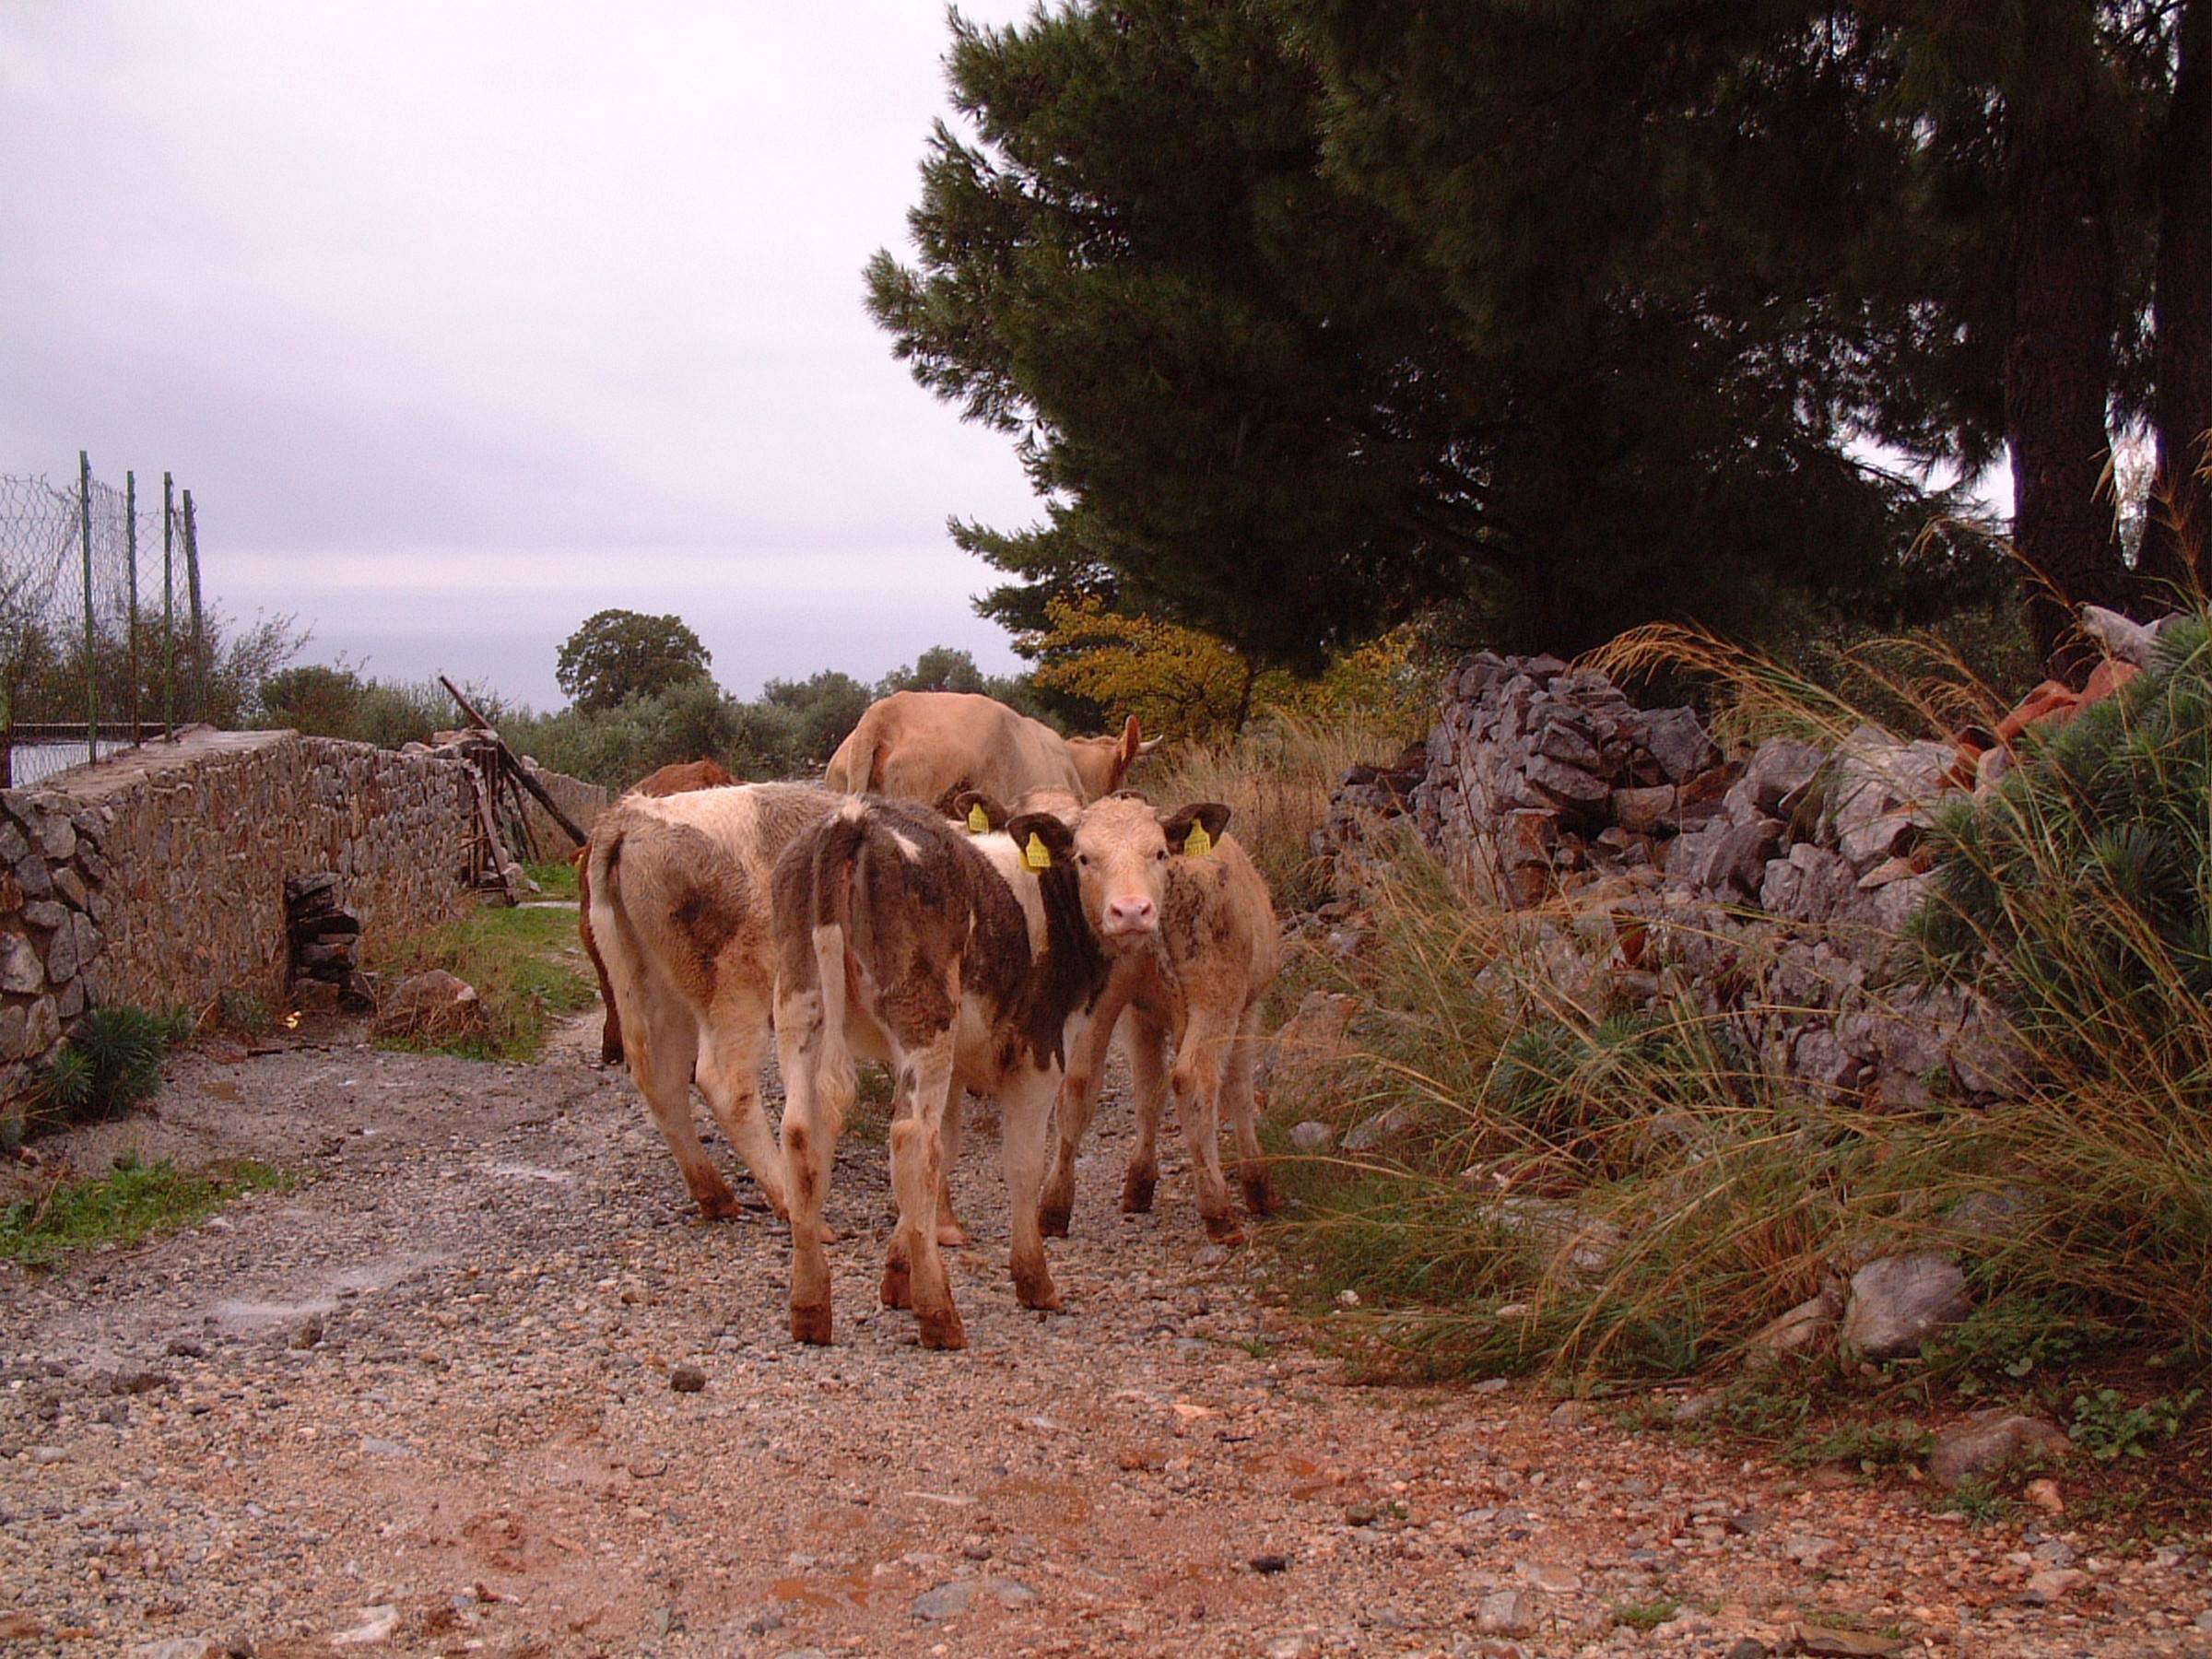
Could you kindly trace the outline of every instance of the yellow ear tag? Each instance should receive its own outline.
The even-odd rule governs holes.
[[[1023,856],[1026,866],[1034,871],[1041,871],[1051,866],[1051,854],[1038,835],[1032,832],[1026,844]]]
[[[970,832],[978,835],[989,832],[991,827],[988,816],[980,802],[971,805],[967,822]]]
[[[1214,843],[1202,823],[1194,821],[1184,843],[1184,851],[1187,855],[1195,858],[1201,858],[1210,855]]]

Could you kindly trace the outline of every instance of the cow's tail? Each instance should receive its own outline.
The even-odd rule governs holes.
[[[852,941],[853,881],[865,838],[863,817],[854,802],[828,819],[816,856],[811,937],[821,1005],[822,1031],[816,1066],[816,1095],[829,1124],[841,1124],[852,1104],[855,1091],[853,1058],[847,1038],[849,953]]]
[[[607,833],[594,834],[587,843],[585,882],[589,894],[589,915],[593,941],[613,994],[627,1052],[641,1056],[649,1033],[643,989],[649,968],[648,953],[625,900],[621,873],[627,830],[618,825]]]

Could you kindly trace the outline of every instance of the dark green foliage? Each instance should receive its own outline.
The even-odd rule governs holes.
[[[2120,1025],[2157,1050],[2190,1034],[2168,1019],[2169,997],[2212,995],[2212,830],[2205,807],[2212,783],[2212,645],[2202,619],[2171,627],[2161,636],[2156,665],[2114,697],[2094,705],[2045,739],[2030,734],[2018,764],[1989,798],[1949,807],[1930,838],[1940,866],[1936,888],[1914,925],[1934,970],[1950,978],[1975,973],[1993,961],[2016,1019],[2031,1038],[2081,1053],[2105,1052],[2103,1032]]]
[[[559,649],[556,680],[581,711],[605,712],[637,697],[660,695],[680,686],[707,680],[710,655],[694,632],[676,616],[652,616],[618,609],[606,609],[591,616]]]
[[[985,601],[989,615],[1034,627],[1046,594],[1089,591],[1214,629],[1253,653],[1296,665],[1439,597],[1555,649],[1584,645],[1654,615],[1756,623],[1782,589],[1808,588],[1901,616],[1988,565],[1959,548],[1917,570],[1898,559],[1925,506],[1914,490],[1850,460],[1843,441],[1876,413],[1902,432],[1943,426],[1915,381],[1892,372],[1929,347],[1912,306],[1853,262],[1891,230],[1902,162],[1867,112],[1886,90],[1853,38],[1814,33],[1800,9],[1758,6],[1700,41],[1665,6],[1563,8],[1318,5],[1263,6],[1147,0],[1039,15],[1014,30],[956,26],[950,76],[975,142],[939,127],[925,162],[912,269],[880,253],[868,269],[871,309],[924,386],[1018,438],[1035,482],[1055,496],[1043,526],[1018,535],[959,525],[964,544],[1023,580]]]
[[[33,1126],[49,1127],[73,1122],[102,1120],[119,1116],[159,1092],[162,1058],[183,1035],[180,1020],[120,1004],[86,1014],[39,1084],[30,1116]]]

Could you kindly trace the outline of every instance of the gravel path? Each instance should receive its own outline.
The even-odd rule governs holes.
[[[158,1118],[81,1132],[68,1152],[88,1169],[125,1147],[194,1162],[259,1156],[307,1177],[182,1233],[42,1275],[0,1266],[0,1653],[649,1654],[1516,1654],[1892,1652],[1998,1656],[2212,1653],[2206,1561],[2179,1548],[2123,1561],[2058,1522],[1976,1531],[1899,1496],[1602,1427],[1527,1390],[1346,1387],[1259,1293],[1256,1257],[1206,1247],[1180,1169],[1171,1165],[1154,1217],[1113,1213],[1126,1123],[1110,1102],[1086,1157],[1075,1238],[1053,1246],[1065,1314],[1018,1312],[1005,1277],[1004,1206],[988,1112],[980,1112],[957,1188],[978,1242],[954,1258],[970,1349],[923,1353],[910,1318],[871,1306],[889,1201],[880,1137],[848,1135],[836,1175],[837,1347],[801,1350],[783,1335],[784,1237],[765,1219],[700,1224],[626,1078],[593,1070],[572,1040],[538,1066],[490,1066],[340,1046],[181,1059]],[[1795,1630],[1804,1620],[1903,1636],[1886,1649]]]

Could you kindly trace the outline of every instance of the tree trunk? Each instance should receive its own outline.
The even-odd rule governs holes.
[[[2141,566],[2145,577],[2167,589],[2159,597],[2203,594],[2212,570],[2212,486],[2203,470],[2212,464],[2206,439],[2212,432],[2212,0],[2186,0],[2179,27],[2179,63],[2160,154],[2159,241],[2155,277],[2155,388],[2153,406],[2157,453],[2150,519],[2145,533]]]
[[[2030,7],[2040,26],[2024,46],[2039,86],[2008,98],[2006,184],[2013,224],[2013,305],[2005,366],[2005,425],[2015,482],[2015,547],[2030,571],[2029,617],[2036,647],[2054,676],[2077,682],[2094,657],[2070,637],[2079,603],[2122,606],[2128,587],[2110,500],[2100,496],[2111,453],[2107,417],[2112,365],[2115,258],[2108,134],[2096,105],[2093,19],[2088,6]]]

